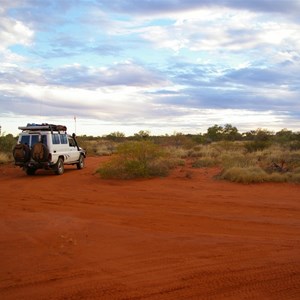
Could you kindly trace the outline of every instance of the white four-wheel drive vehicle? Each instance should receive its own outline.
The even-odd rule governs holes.
[[[78,170],[84,168],[84,160],[86,156],[86,153],[77,143],[75,134],[71,135],[68,135],[66,126],[49,124],[28,124],[24,127],[19,127],[19,129],[23,131],[19,134],[18,142],[13,150],[13,154],[15,162],[15,165],[19,166],[25,170],[28,175],[34,175],[35,171],[39,169],[52,169],[58,175],[64,174],[64,165],[76,165]]]

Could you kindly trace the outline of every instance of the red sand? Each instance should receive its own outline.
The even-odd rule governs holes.
[[[94,172],[104,158],[87,158],[87,168],[77,171],[75,167],[67,167],[64,175],[58,176],[46,171],[38,171],[35,176],[28,176],[20,169],[13,166],[0,166],[1,205],[0,210],[0,299],[206,299],[300,299],[300,186],[291,184],[266,184],[242,185],[211,179],[217,170],[192,169],[187,166],[176,170],[168,177],[146,180],[102,180]]]

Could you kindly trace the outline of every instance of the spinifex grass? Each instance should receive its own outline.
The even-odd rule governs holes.
[[[197,151],[192,152],[194,159],[193,167],[203,167],[218,166],[222,168],[219,178],[242,183],[267,182],[291,182],[300,183],[300,178],[299,170],[300,168],[300,150],[292,151],[287,147],[274,144],[267,148],[254,151],[253,150],[249,151],[248,147],[243,147],[243,143],[228,143],[220,142],[208,145],[203,148],[197,148]]]

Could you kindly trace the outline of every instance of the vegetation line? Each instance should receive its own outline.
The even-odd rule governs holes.
[[[127,138],[123,133],[115,132],[102,137],[84,136],[78,136],[78,142],[87,152],[88,156],[113,155],[109,161],[101,166],[98,171],[102,178],[116,178],[120,179],[141,178],[147,178],[157,176],[166,176],[172,168],[184,164],[186,159],[192,161],[193,168],[198,168],[218,166],[222,170],[217,178],[236,182],[245,183],[268,182],[287,182],[300,183],[300,132],[293,132],[284,128],[276,133],[263,129],[254,130],[240,134],[236,127],[226,123],[226,126],[215,125],[208,128],[205,134],[190,134],[174,133],[173,135],[151,136],[149,131],[141,131]],[[12,149],[18,139],[10,134],[1,134],[0,139],[0,163],[13,162]]]

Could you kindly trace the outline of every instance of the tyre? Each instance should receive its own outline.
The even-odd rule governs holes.
[[[26,170],[26,174],[30,176],[34,175],[36,171],[36,170],[37,169],[33,168],[28,167]]]
[[[29,145],[23,144],[17,144],[13,149],[13,156],[15,160],[15,162],[26,162],[30,160],[30,150],[28,146]]]
[[[44,162],[48,160],[49,151],[48,147],[44,144],[39,142],[39,143],[34,144],[32,148],[32,153],[31,155],[34,160],[38,162]]]
[[[77,164],[75,165],[77,165],[77,169],[83,169],[85,164],[84,160],[84,156],[81,154],[79,158],[79,160]]]
[[[62,175],[64,172],[64,163],[62,158],[59,158],[55,166],[55,174],[58,175]]]

